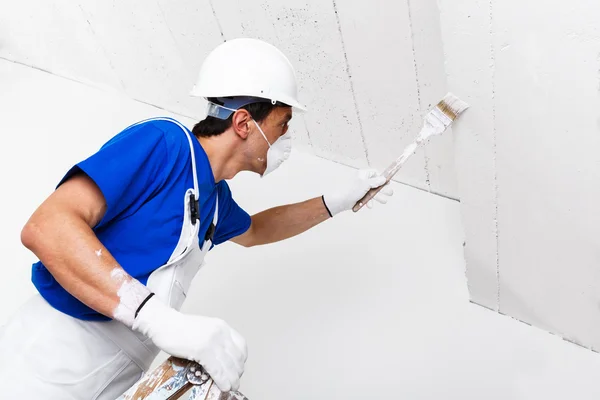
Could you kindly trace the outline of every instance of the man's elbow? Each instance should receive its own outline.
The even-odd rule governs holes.
[[[39,224],[34,220],[30,220],[24,226],[21,231],[20,239],[23,246],[30,250],[35,252],[36,247],[40,244],[41,238],[43,237],[42,230]]]
[[[23,227],[21,231],[20,237],[22,245],[31,251],[36,254],[41,250],[48,246],[50,241],[56,236],[57,232],[55,228],[58,221],[63,221],[67,219],[67,216],[57,210],[49,210],[45,207],[42,206],[35,211]]]

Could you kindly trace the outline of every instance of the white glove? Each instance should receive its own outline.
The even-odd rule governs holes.
[[[331,215],[334,216],[340,212],[350,210],[370,189],[378,187],[386,183],[386,178],[378,174],[376,170],[369,169],[367,170],[360,170],[356,178],[324,195],[323,200]],[[373,198],[383,204],[387,203],[387,198],[393,194],[393,189],[387,185]],[[368,208],[372,208],[372,200],[367,203]]]
[[[222,392],[227,392],[231,390],[238,390],[240,379],[244,371],[244,365],[247,359],[247,349],[245,340],[242,336],[223,321],[215,318],[183,314],[169,307],[153,296],[142,307],[133,324],[133,329],[142,333],[151,339],[158,348],[173,356],[194,361],[202,365]]]

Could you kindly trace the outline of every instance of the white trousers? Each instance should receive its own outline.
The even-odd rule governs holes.
[[[117,321],[103,322],[92,322],[75,319],[54,309],[38,294],[25,303],[0,331],[0,398],[14,400],[42,399],[47,400],[114,400],[134,384],[149,367],[159,351],[148,339],[136,333]]]

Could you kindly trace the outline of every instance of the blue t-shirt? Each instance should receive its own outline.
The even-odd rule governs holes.
[[[184,198],[187,189],[194,187],[190,148],[187,134],[172,120],[149,120],[129,127],[111,139],[95,154],[71,168],[59,185],[78,172],[84,172],[98,185],[107,203],[107,209],[103,218],[93,229],[98,238],[126,272],[145,284],[150,274],[168,261],[179,240],[184,216]],[[219,214],[213,242],[217,245],[243,233],[250,227],[251,218],[233,199],[229,187],[225,181],[216,182],[207,156],[197,139],[190,133],[194,148],[199,187],[200,224],[199,241],[201,245],[214,216],[217,194],[219,203]],[[87,306],[63,289],[41,262],[36,262],[32,269],[32,281],[39,292],[53,307],[71,316],[85,320],[110,320]]]

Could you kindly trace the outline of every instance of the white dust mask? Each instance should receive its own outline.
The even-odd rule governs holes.
[[[281,136],[271,145],[268,140],[266,136],[258,124],[255,120],[253,120],[258,129],[262,135],[269,145],[269,149],[267,153],[267,166],[265,172],[261,175],[263,177],[278,168],[283,162],[289,158],[290,153],[292,145],[291,135],[285,134]]]

